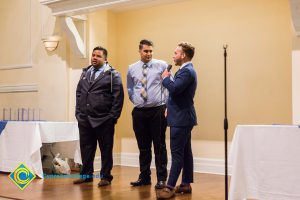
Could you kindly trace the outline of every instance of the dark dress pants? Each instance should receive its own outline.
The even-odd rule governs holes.
[[[193,127],[170,127],[170,142],[172,161],[169,177],[167,184],[168,186],[175,187],[179,176],[182,169],[182,183],[184,183],[188,184],[193,182],[193,156],[191,146],[191,131]]]
[[[151,180],[151,173],[150,168],[152,157],[152,152],[151,147],[153,142],[155,158],[156,173],[158,181],[165,181],[167,178],[167,153],[165,139],[165,135],[167,123],[164,115],[165,109],[164,104],[163,106],[147,108],[134,108],[132,112],[133,122],[133,127],[137,141],[139,150],[140,173],[139,178],[146,180]]]
[[[100,179],[106,179],[110,181],[113,179],[111,172],[113,165],[113,154],[114,130],[115,125],[112,120],[108,120],[101,125],[95,128],[93,128],[89,125],[84,126],[79,124],[80,142],[81,155],[83,164],[81,172],[82,177],[88,177],[93,175],[94,169],[94,162],[95,154],[97,146],[97,140],[98,142],[101,154],[101,163]]]

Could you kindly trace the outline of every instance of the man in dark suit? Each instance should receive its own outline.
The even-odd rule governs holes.
[[[191,130],[197,123],[196,115],[193,98],[194,98],[195,92],[197,85],[197,76],[191,61],[194,55],[194,48],[191,44],[184,42],[179,43],[174,53],[173,59],[176,66],[181,66],[172,80],[171,75],[166,69],[162,75],[163,80],[162,85],[169,90],[169,97],[167,107],[167,118],[168,126],[170,126],[170,140],[172,163],[166,188],[158,191],[157,196],[160,199],[165,199],[172,198],[177,193],[191,193],[192,189],[190,184],[193,182],[193,158],[191,146]],[[177,181],[181,171],[182,169],[182,180],[181,184],[175,187]]]
[[[99,187],[103,186],[110,185],[113,178],[111,171],[113,164],[112,152],[113,148],[114,132],[115,125],[121,113],[124,97],[123,87],[119,73],[107,63],[107,50],[102,47],[94,47],[91,59],[91,65],[83,69],[76,91],[76,119],[77,117],[80,136],[80,142],[81,154],[83,165],[80,174],[81,175],[80,179],[74,181],[74,184],[79,184],[92,181],[94,169],[93,164],[98,141],[101,153],[101,166]]]

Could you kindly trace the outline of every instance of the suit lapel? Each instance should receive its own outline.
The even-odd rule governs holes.
[[[180,70],[180,68],[178,71],[177,70],[175,74],[174,77],[175,78]]]
[[[184,68],[193,67],[191,63],[178,70],[175,74],[174,79],[182,72]]]
[[[100,81],[105,75],[105,73],[108,73],[103,71],[102,71],[96,79],[92,82],[90,87],[91,87],[96,84],[96,82]]]
[[[181,73],[182,69],[180,69],[175,73],[174,78],[174,79]]]

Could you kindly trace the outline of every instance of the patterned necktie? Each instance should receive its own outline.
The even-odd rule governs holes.
[[[99,70],[98,68],[94,68],[93,73],[90,79],[90,80],[92,83],[95,79],[96,72]]]
[[[145,100],[143,101],[147,101],[147,66],[145,63],[142,67],[142,74],[143,76],[141,81],[142,85],[140,93],[142,98]]]

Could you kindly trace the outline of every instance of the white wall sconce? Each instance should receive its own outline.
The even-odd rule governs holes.
[[[42,40],[44,44],[46,50],[52,52],[50,51],[54,51],[57,48],[59,43],[60,37],[56,35],[52,36],[50,36],[43,39]]]

